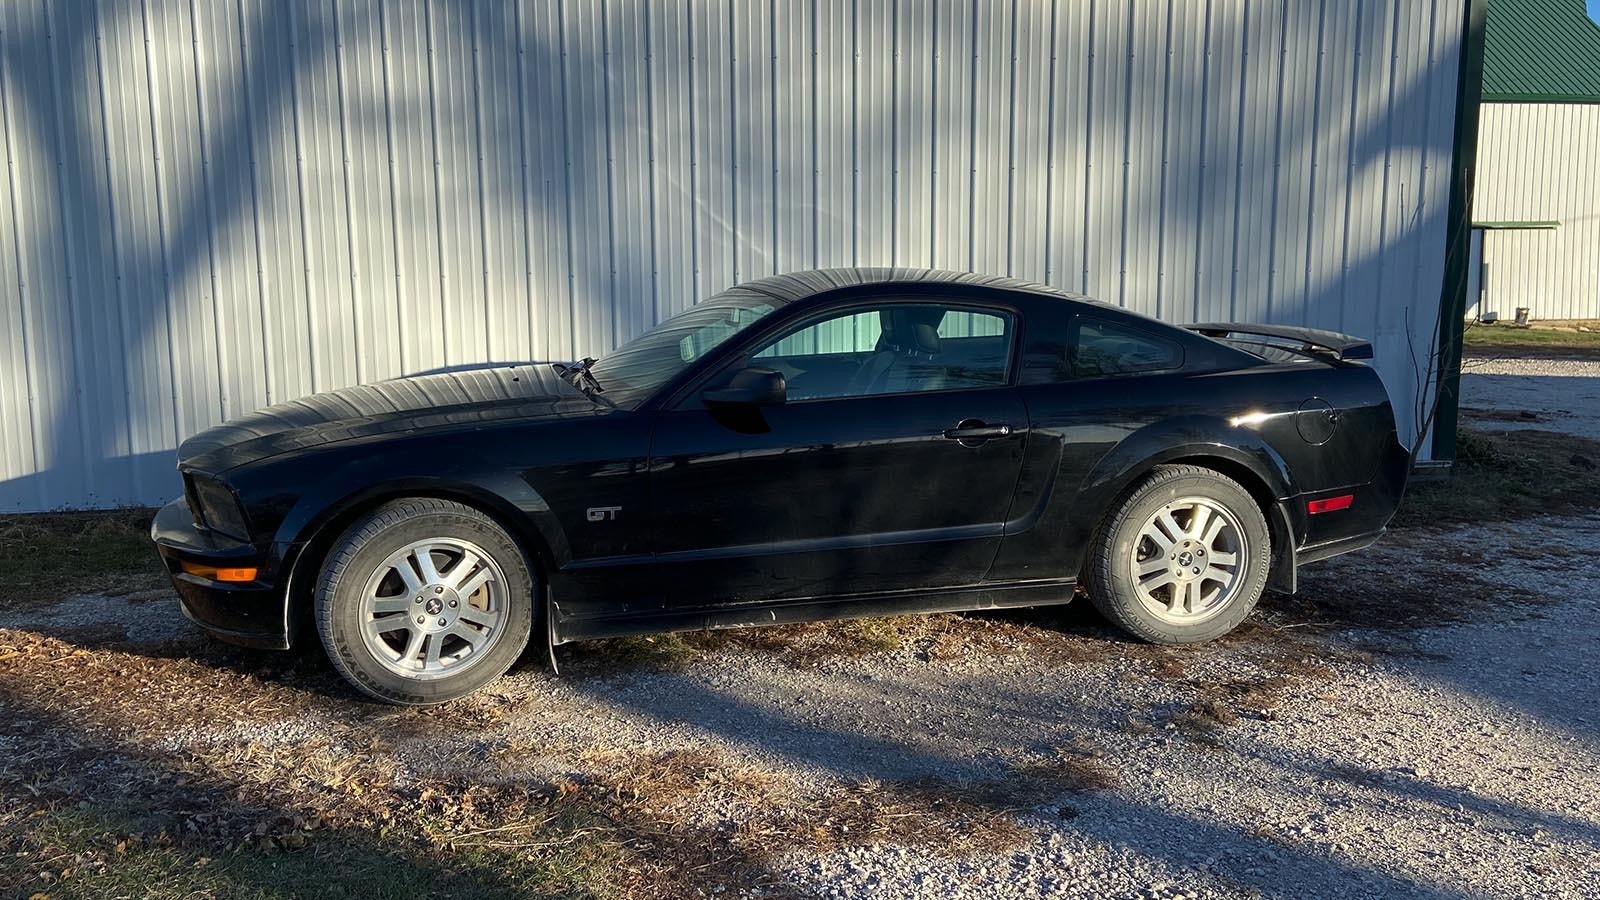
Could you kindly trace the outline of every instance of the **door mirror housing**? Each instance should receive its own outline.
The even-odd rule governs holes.
[[[785,404],[787,391],[786,380],[782,373],[770,368],[750,367],[736,372],[724,387],[708,389],[702,392],[701,398],[708,406],[768,406]]]

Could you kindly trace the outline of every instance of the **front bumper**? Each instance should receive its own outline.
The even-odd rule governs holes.
[[[221,639],[245,646],[286,650],[290,645],[287,596],[276,578],[279,568],[274,554],[197,527],[184,500],[169,502],[157,514],[151,526],[151,537],[175,587],[183,613],[202,628]],[[218,568],[257,567],[258,580],[241,583],[220,582],[190,574],[181,569],[184,561]]]

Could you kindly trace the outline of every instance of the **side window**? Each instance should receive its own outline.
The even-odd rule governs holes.
[[[1075,337],[1069,348],[1071,375],[1077,378],[1099,377],[1164,371],[1182,367],[1184,355],[1181,345],[1145,331],[1084,317],[1078,320]]]
[[[887,304],[880,307],[854,308],[804,325],[769,342],[750,355],[750,364],[777,369],[785,375],[790,400],[801,400],[959,389],[1005,384],[1011,351],[1012,317],[1005,313],[929,304]]]

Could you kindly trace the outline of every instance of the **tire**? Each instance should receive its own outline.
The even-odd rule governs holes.
[[[514,664],[528,643],[534,616],[534,580],[525,554],[514,539],[490,517],[477,509],[442,499],[410,498],[387,502],[350,525],[329,550],[314,597],[318,633],[335,668],[355,687],[372,698],[399,705],[433,705],[463,696],[500,677]]]
[[[1212,640],[1233,630],[1251,613],[1266,586],[1271,555],[1268,525],[1256,500],[1238,483],[1216,471],[1193,465],[1161,465],[1119,497],[1106,516],[1092,541],[1085,577],[1088,596],[1103,615],[1135,638],[1158,644],[1190,644]]]

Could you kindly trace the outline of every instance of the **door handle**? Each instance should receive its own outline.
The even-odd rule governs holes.
[[[990,439],[1008,436],[1012,430],[1008,424],[988,424],[976,419],[968,419],[960,422],[955,428],[946,429],[943,433],[943,437],[961,442],[965,446],[976,446]]]

